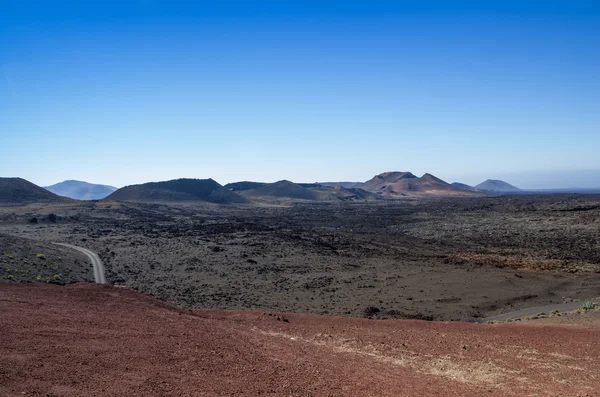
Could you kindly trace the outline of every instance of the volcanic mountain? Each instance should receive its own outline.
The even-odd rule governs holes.
[[[453,182],[455,183],[451,183],[452,186],[459,189],[470,191],[475,191],[477,190],[473,187],[469,185],[463,183],[457,182]]]
[[[266,184],[262,186],[240,192],[244,197],[259,198],[282,198],[308,200],[318,200],[318,195],[314,191],[287,180],[282,180],[277,182]]]
[[[200,201],[223,204],[242,203],[247,203],[246,199],[224,187],[212,179],[177,179],[173,180],[160,182],[152,182],[139,185],[135,185],[127,186],[117,190],[108,196],[105,200],[133,201],[150,202],[179,202]]]
[[[474,193],[459,189],[436,177],[430,174],[426,173],[422,177],[418,177],[409,172],[385,172],[374,177],[370,180],[364,183],[362,189],[387,197],[418,196],[455,196],[470,195]]]
[[[91,184],[86,182],[73,180],[67,180],[44,188],[60,196],[62,196],[80,200],[96,200],[103,199],[118,189],[111,186],[96,184]]]
[[[0,203],[23,204],[39,202],[55,202],[68,201],[69,199],[59,196],[22,178],[0,178]]]
[[[241,195],[256,201],[276,202],[294,200],[327,201],[350,201],[376,198],[375,194],[362,189],[354,188],[348,189],[340,185],[330,186],[325,186],[319,183],[296,183],[285,180],[272,183],[248,182],[240,182],[228,184],[225,187],[237,192]]]
[[[319,185],[323,186],[327,186],[331,187],[340,186],[344,188],[349,189],[362,188],[364,183],[362,182],[320,182]]]
[[[253,189],[260,188],[268,184],[266,183],[262,182],[240,181],[242,182],[237,182],[231,183],[224,185],[224,187],[232,191],[243,191]]]
[[[520,189],[506,182],[499,180],[495,180],[489,179],[474,187],[476,189],[481,191],[494,192],[516,192],[520,191]]]

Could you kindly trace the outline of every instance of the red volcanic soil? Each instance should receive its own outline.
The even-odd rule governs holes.
[[[390,320],[383,321],[308,315],[215,311],[192,311],[182,310],[128,290],[90,284],[66,286],[19,284],[2,284],[0,288],[0,307],[2,314],[0,325],[0,396],[299,396],[529,396],[599,396],[600,330],[548,326],[496,325]]]

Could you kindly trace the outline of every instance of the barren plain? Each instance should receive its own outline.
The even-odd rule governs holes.
[[[108,283],[130,288],[187,308],[263,310],[362,317],[476,321],[489,316],[522,308],[572,300],[585,300],[600,296],[600,195],[513,195],[497,197],[451,198],[366,202],[316,203],[302,202],[286,205],[149,204],[111,201],[42,204],[0,208],[0,234],[35,240],[37,245],[64,242],[88,248],[98,253],[105,263]],[[29,223],[32,218],[45,219],[51,213],[57,214],[56,222]],[[13,254],[11,246],[2,246],[2,257]]]

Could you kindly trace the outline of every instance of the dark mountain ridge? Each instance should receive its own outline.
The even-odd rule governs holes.
[[[61,197],[41,187],[21,178],[16,177],[14,178],[0,178],[0,203],[13,204],[25,204],[39,202],[54,202],[69,201],[68,198]]]
[[[212,179],[190,179],[185,178],[160,182],[151,182],[138,185],[127,186],[117,190],[108,196],[105,200],[130,201],[163,202],[200,201],[223,204],[243,203],[247,203],[246,199],[224,187]]]
[[[282,180],[277,182],[269,184],[256,188],[247,190],[240,192],[246,197],[251,197],[255,198],[262,197],[285,198],[308,200],[317,200],[319,195],[305,187],[287,180]]]

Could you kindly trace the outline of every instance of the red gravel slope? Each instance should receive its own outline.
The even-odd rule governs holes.
[[[0,396],[303,396],[488,396],[600,396],[597,387],[600,383],[600,330],[517,325],[492,325],[389,320],[384,321],[288,314],[278,316],[253,312],[183,311],[130,291],[107,286],[84,284],[63,287],[48,285],[2,284],[0,288]]]

